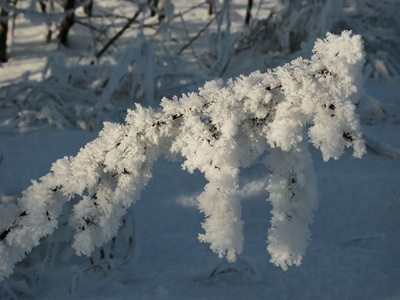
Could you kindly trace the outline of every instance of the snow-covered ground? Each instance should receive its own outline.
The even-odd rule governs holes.
[[[109,260],[111,267],[89,263],[89,259],[76,257],[55,259],[51,264],[42,263],[33,270],[25,267],[0,284],[0,296],[34,299],[400,299],[400,135],[400,82],[393,78],[390,82],[368,81],[365,85],[367,93],[376,100],[363,100],[359,108],[363,122],[362,129],[367,141],[368,153],[361,159],[353,158],[350,151],[336,161],[323,162],[320,151],[311,149],[318,182],[319,204],[311,230],[312,237],[301,267],[292,267],[286,272],[270,263],[266,241],[271,217],[265,189],[269,174],[268,168],[259,160],[248,168],[241,170],[240,179],[244,226],[244,250],[235,263],[229,264],[210,251],[208,244],[199,243],[197,238],[204,216],[197,210],[195,197],[202,192],[206,181],[200,173],[191,174],[181,170],[180,164],[160,160],[154,166],[153,177],[141,195],[141,200],[129,210],[133,217],[127,224],[135,228],[134,250],[124,249],[124,244],[118,244],[120,254]],[[75,155],[81,147],[98,136],[98,132],[82,131],[78,129],[18,131],[3,125],[0,131],[0,198],[5,202],[14,200],[30,185],[30,181],[48,173],[52,163],[66,155]],[[42,45],[26,30],[25,37],[31,37],[39,46],[31,52],[24,48],[23,40],[16,41],[10,49],[15,51],[9,62],[0,67],[0,88],[19,81],[24,73],[31,80],[40,80],[46,54],[54,50],[54,45]],[[263,65],[262,58],[255,57],[243,62],[243,69],[236,67],[229,69],[229,77],[252,71],[258,65]],[[29,269],[28,275],[40,274],[37,279],[24,280],[23,271]],[[77,54],[71,50],[68,60],[76,59]],[[0,112],[2,119],[9,117],[7,112]],[[131,259],[121,259],[127,252]],[[31,254],[40,256],[35,248]],[[84,46],[76,39],[73,44]],[[201,14],[191,16],[200,19]]]

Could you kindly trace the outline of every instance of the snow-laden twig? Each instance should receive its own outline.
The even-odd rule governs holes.
[[[266,158],[273,171],[268,187],[273,208],[268,250],[272,257],[271,261],[285,269],[291,265],[300,265],[305,252],[310,234],[308,229],[316,204],[316,190],[310,156],[307,149],[307,140],[321,150],[324,160],[338,159],[346,147],[354,147],[354,157],[360,157],[366,152],[355,109],[362,83],[362,68],[364,61],[361,37],[346,31],[340,36],[328,34],[326,39],[316,42],[311,60],[299,58],[286,65],[264,73],[257,72],[231,80],[223,88],[214,81],[208,82],[196,93],[191,93],[172,100],[163,98],[160,111],[139,106],[128,112],[125,125],[106,123],[98,138],[85,146],[75,157],[66,157],[53,164],[51,172],[33,183],[18,201],[18,206],[2,206],[0,212],[0,245],[0,279],[12,273],[13,265],[56,228],[64,203],[75,197],[81,198],[70,213],[69,223],[75,232],[73,246],[77,254],[90,255],[96,247],[103,245],[116,235],[122,218],[130,206],[135,203],[151,176],[152,165],[161,155],[185,158],[182,167],[190,172],[200,169],[208,181],[204,191],[198,198],[199,208],[206,218],[202,225],[205,232],[199,235],[199,241],[210,243],[211,250],[233,262],[243,249],[243,225],[238,187],[239,167],[245,167],[268,150],[272,154]]]

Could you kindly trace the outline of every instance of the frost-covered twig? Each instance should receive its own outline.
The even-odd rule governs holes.
[[[271,179],[267,188],[270,195],[269,200],[273,207],[272,213],[271,228],[268,235],[268,251],[272,254],[271,262],[285,270],[293,264],[299,266],[305,253],[310,235],[308,225],[311,221],[313,217],[313,212],[317,206],[317,192],[316,183],[311,156],[308,150],[308,146],[304,140],[303,142],[299,143],[299,148],[285,152],[280,149],[273,149],[270,161],[272,172]]]
[[[326,39],[316,42],[311,60],[299,58],[290,63],[263,74],[258,72],[229,81],[223,88],[214,81],[208,82],[196,93],[191,93],[171,100],[163,98],[160,111],[139,106],[128,112],[125,125],[106,123],[98,138],[84,147],[75,157],[66,157],[53,164],[51,172],[33,183],[19,200],[18,205],[3,205],[0,210],[0,280],[12,273],[13,265],[24,257],[31,248],[39,244],[40,239],[54,231],[64,203],[77,196],[81,199],[70,212],[69,223],[75,231],[73,247],[77,254],[90,255],[95,248],[109,241],[117,233],[120,221],[128,209],[137,199],[150,178],[152,165],[161,155],[184,157],[182,167],[190,172],[200,169],[208,181],[204,191],[198,198],[199,208],[206,218],[202,226],[205,232],[199,235],[199,241],[210,243],[211,250],[233,262],[243,249],[243,225],[238,187],[239,167],[245,167],[268,150],[272,154],[266,158],[273,171],[268,187],[273,217],[268,239],[271,261],[285,270],[289,265],[300,265],[305,252],[310,234],[308,229],[316,204],[316,191],[310,156],[307,149],[307,140],[321,150],[324,160],[338,159],[346,147],[354,147],[354,157],[360,157],[366,152],[355,110],[362,82],[361,70],[364,60],[361,37],[346,31],[340,36],[328,34]]]

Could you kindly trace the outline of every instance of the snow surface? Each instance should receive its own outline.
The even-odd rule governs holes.
[[[0,284],[0,294],[8,289],[19,290],[34,299],[400,299],[400,184],[400,140],[399,136],[400,112],[400,82],[395,79],[389,82],[370,81],[365,84],[367,94],[374,98],[364,99],[359,108],[363,122],[362,129],[369,147],[367,154],[360,160],[353,158],[351,151],[347,151],[339,160],[324,162],[319,150],[310,147],[317,181],[319,204],[311,230],[311,239],[301,266],[289,268],[286,272],[270,263],[266,242],[271,216],[271,206],[266,200],[269,194],[265,191],[269,172],[260,158],[248,168],[242,168],[239,179],[244,237],[243,252],[235,263],[229,264],[211,252],[208,244],[198,243],[197,234],[202,231],[203,216],[197,209],[196,197],[203,191],[206,181],[198,171],[191,174],[182,170],[180,164],[160,160],[153,166],[153,177],[141,195],[141,200],[130,209],[135,221],[135,246],[132,260],[125,264],[117,265],[106,271],[90,268],[87,257],[76,257],[44,270],[36,286],[26,286],[21,278],[13,275]],[[71,130],[46,130],[21,132],[2,126],[0,132],[0,195],[3,202],[11,201],[30,185],[30,181],[47,174],[52,163],[66,155],[76,155],[79,149],[98,136],[98,132]],[[0,67],[0,78],[3,86],[16,80],[26,71],[27,62],[39,74],[44,60],[21,49],[27,56]],[[248,73],[254,69],[244,69],[239,73]],[[243,62],[247,66],[254,66],[253,62]],[[239,76],[232,70],[231,76]]]

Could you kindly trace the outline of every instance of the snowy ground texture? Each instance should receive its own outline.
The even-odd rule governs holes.
[[[248,168],[241,169],[239,186],[242,199],[242,218],[244,222],[244,243],[243,252],[234,264],[220,259],[209,248],[209,244],[199,243],[198,237],[204,217],[197,208],[196,198],[203,190],[207,180],[198,172],[191,174],[182,170],[180,164],[160,159],[154,166],[152,179],[141,194],[141,200],[131,207],[120,237],[116,239],[114,249],[110,246],[98,251],[92,258],[71,256],[70,245],[63,245],[57,250],[50,241],[33,250],[26,263],[16,267],[15,273],[0,284],[0,298],[11,299],[400,299],[400,98],[400,81],[394,76],[385,80],[367,80],[365,84],[366,94],[357,108],[362,122],[362,131],[367,144],[367,154],[361,159],[354,159],[350,150],[337,161],[324,162],[319,150],[310,147],[317,179],[319,204],[311,230],[312,236],[305,256],[300,267],[291,267],[286,271],[271,264],[266,242],[271,216],[271,205],[267,202],[268,194],[265,190],[270,172],[260,158]],[[0,195],[2,203],[12,202],[36,179],[48,173],[52,163],[66,155],[76,155],[80,148],[98,136],[98,131],[88,131],[66,126],[62,129],[54,129],[34,123],[33,129],[24,123],[20,131],[11,126],[10,117],[15,112],[6,105],[0,110]],[[41,80],[47,55],[55,51],[56,45],[43,42],[43,36],[37,36],[37,29],[21,30],[21,36],[16,35],[10,48],[10,61],[0,66],[0,90],[23,80]],[[235,60],[221,77],[226,78],[250,73],[258,68],[265,69],[263,61],[266,57],[261,55],[239,56],[240,64]],[[85,31],[76,25],[76,35],[71,35],[71,49],[64,49],[68,63],[75,61],[86,46],[82,41]],[[232,17],[232,32],[238,31],[243,21],[245,6],[234,0],[236,10]],[[195,25],[192,36],[205,24],[203,12],[191,15]],[[72,236],[65,227],[61,226],[54,236],[68,237]],[[16,27],[31,24],[22,16],[18,16]],[[271,3],[266,1],[259,8],[266,16]],[[176,11],[183,1],[173,1]],[[194,49],[200,53],[203,46],[200,42]],[[196,63],[192,62],[187,65],[190,71]]]

